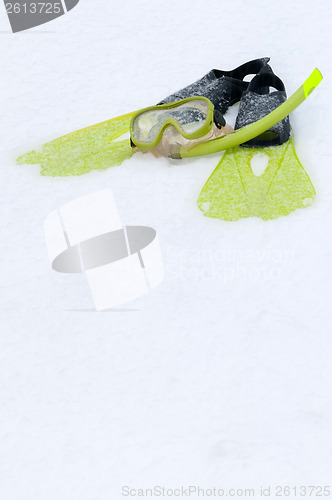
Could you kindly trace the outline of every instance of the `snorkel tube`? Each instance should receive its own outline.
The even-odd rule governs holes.
[[[253,123],[235,131],[233,133],[195,145],[189,149],[185,146],[181,149],[179,154],[172,156],[175,159],[188,158],[216,153],[233,147],[246,142],[258,136],[268,130],[268,129],[282,120],[298,107],[315,89],[321,81],[323,77],[317,67],[298,90],[282,104],[270,113],[261,119]]]

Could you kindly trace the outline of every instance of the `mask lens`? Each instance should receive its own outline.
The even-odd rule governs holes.
[[[174,121],[177,125],[180,132],[187,134],[196,132],[205,125],[208,115],[209,106],[207,101],[200,99],[196,99],[180,104],[176,107],[164,108],[157,107],[153,109],[141,113],[134,119],[132,127],[133,139],[146,144],[153,143],[156,139],[161,129],[169,119]]]

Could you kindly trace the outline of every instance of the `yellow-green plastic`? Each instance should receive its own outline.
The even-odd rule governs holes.
[[[195,145],[190,149],[183,148],[180,152],[181,158],[186,158],[210,154],[225,150],[246,142],[258,136],[283,119],[293,111],[309,96],[322,80],[322,73],[316,68],[300,88],[295,93],[276,109],[261,119],[256,122],[239,129],[233,133],[228,135]]]
[[[234,221],[249,217],[258,217],[264,220],[274,219],[282,216],[286,216],[296,209],[305,208],[311,205],[315,199],[315,190],[309,177],[296,154],[292,138],[281,145],[259,148],[236,147],[226,151],[221,160],[203,187],[197,202],[205,216],[220,219],[226,221]],[[268,163],[265,171],[260,175],[255,175],[252,169],[252,162],[256,156],[266,156]]]
[[[169,125],[173,125],[181,134],[185,138],[189,140],[199,139],[210,132],[214,119],[214,106],[210,100],[202,96],[194,96],[174,102],[161,105],[147,107],[138,111],[132,116],[130,126],[130,133],[132,142],[141,150],[148,151],[155,148],[160,142],[163,134],[165,130]],[[149,111],[175,108],[187,102],[193,101],[194,100],[200,100],[208,103],[207,117],[205,122],[200,129],[191,133],[187,134],[183,131],[176,120],[170,118],[165,121],[154,141],[149,143],[137,141],[134,136],[133,131],[133,125],[135,120],[139,115]]]
[[[75,131],[51,141],[45,144],[37,150],[30,151],[21,156],[17,160],[17,164],[40,164],[41,168],[40,175],[51,176],[64,176],[81,175],[89,172],[92,170],[105,170],[112,166],[120,165],[126,159],[130,158],[133,153],[129,139],[123,140],[115,140],[129,131],[130,121],[135,111],[89,127]]]

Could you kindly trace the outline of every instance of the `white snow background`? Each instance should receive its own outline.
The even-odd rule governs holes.
[[[332,9],[331,0],[281,0],[274,2],[255,0],[173,0],[153,2],[149,0],[82,0],[77,7],[63,17],[27,32],[12,34],[4,8],[0,7],[1,235],[0,428],[0,500],[119,500],[124,484],[134,488],[195,484],[207,488],[256,488],[257,495],[261,485],[332,485],[332,347],[331,294],[332,256],[331,53]],[[231,69],[248,60],[270,55],[272,68],[284,81],[289,95],[298,88],[317,65],[325,79],[307,101],[290,116],[298,154],[318,193],[315,205],[270,222],[254,218],[229,223],[204,217],[195,204],[202,186],[219,161],[220,154],[176,163],[137,154],[121,166],[79,177],[57,178],[41,177],[37,166],[15,165],[16,156],[68,132],[157,102],[163,97],[203,76],[212,68]],[[154,292],[115,310],[96,314],[83,276],[55,274],[48,261],[43,231],[43,221],[51,211],[70,200],[107,187],[112,189],[124,224],[148,224],[158,231],[165,264],[165,280]]]

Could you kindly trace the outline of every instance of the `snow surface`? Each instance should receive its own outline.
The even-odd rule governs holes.
[[[188,1],[114,0],[81,1],[70,13],[34,30],[12,35],[4,9],[0,7],[1,77],[1,316],[0,351],[0,500],[120,500],[122,485],[145,488],[160,484],[170,488],[189,483],[209,487],[256,488],[269,485],[331,484],[332,439],[331,286],[332,269],[331,60],[331,0],[281,0],[274,2],[235,0]],[[195,204],[200,190],[218,162],[218,155],[175,163],[138,154],[121,166],[75,178],[41,178],[37,166],[15,166],[17,155],[68,132],[149,105],[206,74],[211,68],[232,69],[246,60],[270,55],[272,68],[284,80],[289,96],[317,65],[325,76],[321,85],[291,117],[297,152],[316,188],[318,197],[314,205],[284,218],[266,222],[256,219],[227,222],[205,218]],[[54,209],[71,200],[107,187],[112,188],[124,224],[153,226],[158,232],[166,270],[165,281],[152,293],[119,309],[95,313],[88,289],[81,276],[56,274],[49,266],[43,232],[43,220]]]

